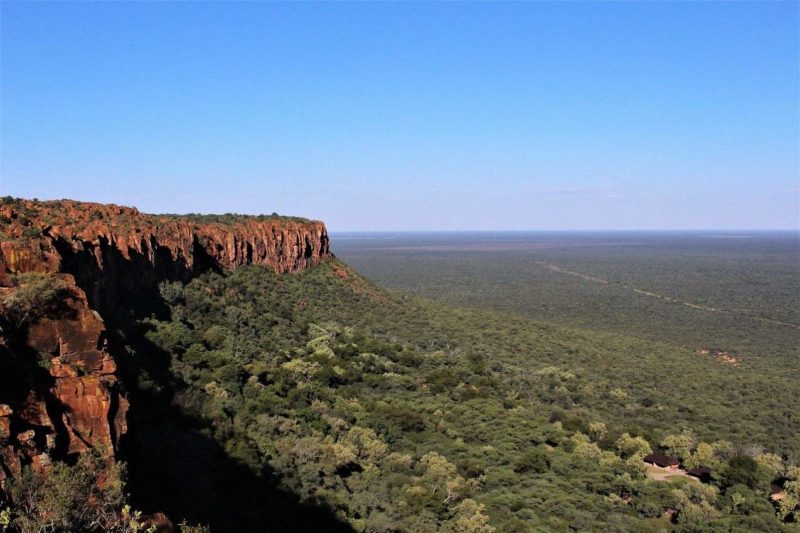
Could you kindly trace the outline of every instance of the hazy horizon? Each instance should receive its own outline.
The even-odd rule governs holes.
[[[465,228],[441,229],[428,228],[408,229],[399,228],[395,229],[332,229],[326,220],[306,214],[298,213],[277,213],[282,216],[306,218],[312,220],[319,220],[325,223],[330,235],[362,234],[360,235],[377,234],[453,234],[474,233],[478,234],[507,233],[628,233],[698,233],[702,232],[719,233],[800,233],[800,221],[797,227],[754,228],[750,227],[731,228],[709,227],[642,228],[638,227],[624,228],[592,228],[588,227],[562,228],[503,228],[495,229]],[[206,215],[217,215],[232,214],[254,216],[271,214],[271,212],[265,211],[244,212],[238,211],[214,211],[200,212],[196,211],[176,212],[156,212],[143,209],[136,205],[110,200],[106,202],[98,200],[92,200],[84,198],[42,198],[26,196],[18,196],[27,199],[33,199],[44,202],[65,200],[95,203],[106,203],[136,208],[143,213],[153,215],[171,215],[182,216],[195,214]]]
[[[716,229],[712,228],[702,229],[616,229],[612,228],[606,229],[597,229],[588,228],[584,229],[523,229],[501,230],[478,230],[466,229],[442,230],[329,230],[329,235],[372,235],[415,234],[525,234],[574,233],[593,233],[597,234],[608,233],[622,233],[673,234],[687,233],[691,234],[700,233],[734,233],[755,234],[762,233],[766,234],[775,233],[800,233],[800,229],[796,228],[758,229]]]

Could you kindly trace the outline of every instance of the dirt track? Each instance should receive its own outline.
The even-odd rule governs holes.
[[[645,296],[661,300],[668,303],[672,303],[681,305],[695,309],[709,312],[720,313],[769,323],[800,330],[800,325],[769,318],[752,315],[745,313],[738,313],[719,308],[706,306],[693,303],[651,292],[641,289],[618,283],[614,283],[598,277],[566,269],[555,264],[543,261],[536,261],[535,264],[539,266],[555,272],[580,278],[586,281],[606,285],[612,285]]]

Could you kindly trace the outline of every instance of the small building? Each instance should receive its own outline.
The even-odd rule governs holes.
[[[770,488],[770,494],[769,499],[774,502],[780,501],[785,497],[785,493],[781,487],[773,484]]]
[[[651,454],[643,458],[644,462],[661,468],[670,469],[677,469],[680,464],[678,459],[674,457],[667,456],[660,454]]]
[[[698,467],[687,470],[687,475],[694,477],[705,483],[709,482],[711,479],[711,468],[702,466]]]

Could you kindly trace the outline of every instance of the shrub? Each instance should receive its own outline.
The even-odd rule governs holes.
[[[63,302],[70,294],[69,288],[66,282],[60,278],[52,275],[39,273],[27,273],[13,276],[12,280],[17,288],[0,299],[0,308],[3,316],[18,329],[40,317],[56,311]]]
[[[117,465],[109,469],[105,468],[102,458],[94,454],[83,454],[74,468],[63,463],[55,462],[47,476],[39,476],[27,467],[21,476],[13,480],[9,492],[12,503],[10,514],[11,527],[23,531],[67,531],[112,530],[118,525],[123,502],[122,466]],[[104,480],[102,488],[98,486],[98,479],[102,476]]]
[[[514,466],[514,472],[519,473],[533,472],[534,473],[541,473],[550,469],[550,459],[548,456],[548,452],[541,448],[537,448],[526,450],[523,454],[516,462]]]
[[[730,459],[723,474],[723,479],[724,485],[729,487],[734,485],[741,484],[753,489],[762,484],[764,480],[762,478],[757,461],[751,457],[743,455],[737,455]]]

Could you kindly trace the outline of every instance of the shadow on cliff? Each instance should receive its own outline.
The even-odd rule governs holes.
[[[36,444],[38,449],[46,449],[45,435],[49,433],[51,428],[41,419],[43,415],[50,419],[57,436],[54,452],[66,458],[66,433],[61,417],[63,407],[50,391],[54,383],[54,379],[43,365],[43,360],[36,351],[25,345],[24,331],[20,333],[5,321],[0,320],[0,330],[2,334],[0,345],[0,403],[10,406],[13,411],[10,421],[10,435],[0,434],[0,438],[9,438],[31,429],[36,430]],[[0,467],[6,475],[10,475],[6,465],[0,460]]]
[[[195,247],[195,267],[191,272],[167,253],[157,253],[154,263],[132,252],[130,258],[125,258],[115,247],[101,241],[102,269],[90,250],[74,253],[68,245],[55,243],[63,258],[62,270],[75,276],[77,283],[86,292],[92,307],[99,310],[108,326],[110,350],[117,361],[120,375],[131,403],[128,417],[129,431],[120,441],[120,458],[127,463],[132,506],[145,512],[163,512],[177,523],[184,520],[190,524],[205,524],[215,531],[313,531],[336,532],[353,530],[325,506],[303,503],[297,495],[280,488],[279,479],[268,467],[258,472],[236,460],[212,437],[208,422],[184,412],[172,402],[178,385],[170,372],[170,355],[148,341],[138,320],[148,316],[167,319],[169,311],[158,290],[158,282],[165,280],[185,282],[203,271],[219,269],[200,247]]]
[[[67,430],[62,418],[66,408],[52,392],[56,379],[50,374],[48,358],[28,345],[29,324],[16,324],[0,314],[0,403],[10,406],[13,412],[10,417],[10,435],[0,435],[0,439],[6,439],[10,448],[15,448],[19,451],[21,443],[9,438],[28,430],[35,430],[34,442],[36,450],[46,450],[69,463],[73,463],[78,458],[67,455],[69,440]],[[75,317],[75,310],[66,304],[65,300],[60,300],[40,313],[52,318],[64,318],[71,319]],[[0,461],[0,467],[6,475],[10,475],[9,466]],[[55,440],[48,444],[46,436],[52,432],[55,436]]]

